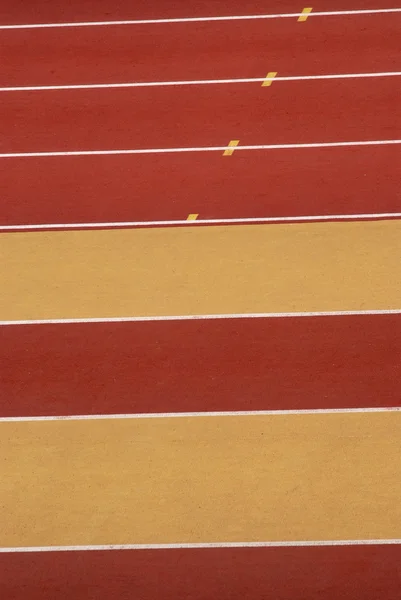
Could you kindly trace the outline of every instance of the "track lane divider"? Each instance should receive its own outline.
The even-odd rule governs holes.
[[[206,85],[240,84],[245,83],[261,83],[266,86],[271,85],[271,78],[276,82],[331,80],[391,77],[397,77],[401,76],[401,71],[394,72],[353,73],[345,74],[309,75],[304,76],[300,75],[277,77],[277,72],[269,72],[266,77],[248,78],[212,79],[196,80],[158,81],[108,83],[55,85],[23,86],[0,87],[0,92],[10,92],[53,91],[104,89],[144,88],[151,87],[172,87]]]
[[[0,326],[23,326],[46,325],[91,323],[114,323],[137,322],[172,321],[212,320],[243,319],[260,319],[307,318],[338,317],[379,315],[401,315],[401,308],[399,309],[377,309],[336,311],[275,313],[250,313],[236,314],[232,313],[220,314],[175,315],[126,317],[108,317],[70,318],[46,319],[0,320]]]
[[[289,216],[263,217],[216,218],[214,219],[190,219],[191,223],[199,225],[217,225],[271,223],[330,221],[378,220],[395,219],[401,218],[401,212],[396,212],[392,213],[372,213],[350,214],[305,215]],[[143,227],[174,226],[188,225],[188,216],[187,219],[142,221],[89,222],[75,223],[51,223],[29,224],[0,225],[0,232],[25,231],[84,229],[109,229]]]
[[[0,25],[0,30],[40,29],[55,28],[61,28],[111,26],[142,25],[180,23],[189,23],[231,21],[260,20],[287,18],[298,18],[302,16],[304,12],[297,12],[295,13],[259,14],[253,15],[236,15],[220,16],[198,17],[163,18],[156,19],[101,21],[70,22],[46,23],[37,23]],[[308,16],[318,17],[321,16],[347,16],[384,14],[401,13],[401,8],[384,8],[380,9],[365,9],[311,12]]]
[[[294,541],[238,542],[182,543],[160,544],[121,544],[99,545],[54,546],[37,546],[15,547],[0,547],[0,554],[20,553],[69,552],[139,550],[157,550],[210,548],[259,548],[302,547],[358,546],[371,546],[394,545],[401,545],[401,539],[386,539],[342,540],[316,540]]]
[[[277,144],[248,145],[238,146],[238,140],[234,140],[230,141],[228,146],[210,146],[188,147],[160,148],[128,149],[84,150],[58,151],[43,151],[0,153],[0,158],[38,158],[55,157],[78,156],[130,155],[145,154],[164,154],[198,152],[223,152],[223,155],[227,156],[235,150],[247,151],[260,150],[274,150],[297,149],[350,147],[367,146],[392,145],[397,145],[401,144],[401,139],[393,139],[389,140],[360,140],[350,141],[328,142],[297,143]]]
[[[32,416],[0,417],[0,423],[23,423],[57,421],[93,421],[106,420],[163,419],[211,418],[216,417],[247,417],[270,416],[275,417],[293,415],[305,416],[308,415],[329,415],[356,414],[401,412],[401,406],[386,406],[382,407],[340,408],[293,409],[257,410],[204,411],[180,412],[126,413],[75,414]]]

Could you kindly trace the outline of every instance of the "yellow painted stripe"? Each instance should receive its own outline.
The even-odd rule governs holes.
[[[189,214],[187,218],[188,221],[196,220],[199,215],[200,214],[198,214],[192,213],[194,214]]]
[[[202,542],[401,538],[401,413],[380,413],[168,418],[84,421],[9,422],[0,424],[0,448],[2,462],[0,546]]]
[[[238,146],[239,142],[239,140],[233,140],[228,143],[228,145],[229,149],[228,149],[223,152],[223,156],[230,156],[233,154],[234,150],[235,147]]]
[[[162,228],[147,229],[24,233],[0,234],[0,320],[10,320],[203,314],[392,309],[401,309],[401,220],[371,222],[321,223],[242,226]]]
[[[266,79],[263,81],[262,86],[262,87],[266,87],[271,86],[272,82],[273,84],[273,79],[276,77],[277,73],[278,72],[269,72],[268,74],[267,72]]]
[[[302,14],[299,16],[298,21],[298,22],[302,22],[306,21],[309,15],[312,11],[312,8],[305,8],[302,10]]]

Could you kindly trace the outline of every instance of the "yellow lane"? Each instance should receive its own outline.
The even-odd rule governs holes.
[[[388,538],[401,538],[401,413],[380,413],[164,418],[0,423],[0,450],[2,458],[0,546],[199,542]]]
[[[383,309],[401,309],[401,220],[394,221],[207,227],[161,228],[128,230],[10,233],[0,235],[0,320],[9,320],[198,314]]]

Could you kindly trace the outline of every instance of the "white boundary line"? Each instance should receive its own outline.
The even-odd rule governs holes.
[[[4,547],[0,547],[0,553],[61,552],[90,551],[111,551],[134,550],[163,550],[186,549],[201,549],[224,548],[228,549],[243,548],[316,547],[347,546],[395,545],[401,544],[401,539],[364,539],[362,540],[342,540],[274,541],[257,542],[187,543],[153,544],[133,544],[111,545],[61,546]]]
[[[343,311],[300,312],[266,313],[222,314],[192,315],[145,316],[125,317],[85,318],[36,319],[26,320],[0,320],[0,326],[33,325],[62,324],[109,323],[172,321],[203,320],[234,319],[275,318],[320,317],[335,316],[382,315],[394,315],[401,314],[401,308],[399,309],[391,309]]]
[[[38,29],[53,28],[82,27],[107,26],[138,25],[181,23],[214,22],[227,21],[262,20],[268,19],[291,18],[297,18],[303,15],[302,11],[295,13],[262,14],[252,15],[243,15],[221,16],[199,17],[166,18],[154,19],[128,20],[75,22],[53,23],[17,24],[13,25],[0,25],[0,30]],[[388,9],[371,9],[332,11],[318,11],[309,13],[307,17],[330,16],[363,15],[385,14],[400,13],[401,8],[390,8]]]
[[[0,158],[31,158],[77,156],[94,156],[117,155],[159,154],[183,153],[196,152],[215,152],[219,151],[223,152],[230,148],[227,146],[192,147],[132,149],[106,150],[55,151],[33,152],[0,153]],[[401,144],[401,139],[394,139],[392,140],[380,140],[333,142],[307,143],[272,144],[262,145],[239,145],[235,147],[234,152],[252,150],[269,150],[292,149],[326,148],[343,147],[369,146],[386,145],[397,145]]]
[[[333,215],[288,216],[282,217],[269,217],[233,218],[215,219],[177,220],[143,221],[111,222],[62,223],[36,224],[0,225],[0,231],[48,230],[89,229],[93,229],[141,227],[170,226],[184,225],[189,226],[203,225],[247,223],[251,224],[297,222],[331,221],[342,220],[369,220],[395,218],[401,218],[401,213],[396,212],[394,213],[377,213]]]
[[[74,415],[48,416],[0,417],[0,423],[17,422],[69,421],[96,420],[127,420],[150,419],[191,418],[227,417],[258,416],[283,416],[321,415],[344,414],[378,413],[401,412],[401,407],[375,407],[371,408],[350,408],[316,409],[299,409],[277,410],[231,411],[188,412],[176,413],[148,413],[114,414]]]
[[[181,86],[211,85],[218,84],[262,83],[266,81],[279,82],[321,80],[334,80],[366,78],[391,77],[397,77],[401,76],[401,71],[391,72],[358,73],[300,76],[285,76],[281,77],[277,76],[273,78],[266,77],[258,78],[242,78],[220,79],[192,80],[170,81],[130,82],[121,83],[101,84],[44,85],[32,86],[0,87],[0,92],[50,91],[61,90],[111,89],[136,88],[158,87]]]

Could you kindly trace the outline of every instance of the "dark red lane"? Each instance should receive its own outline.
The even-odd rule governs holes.
[[[0,97],[3,120],[1,145],[3,152],[20,152],[184,147],[201,146],[223,146],[233,139],[239,139],[242,145],[319,142],[385,139],[401,138],[401,77],[383,79],[377,84],[365,79],[356,80],[283,82],[269,88],[244,84],[236,86],[209,86],[154,89],[150,88],[115,90],[84,90],[7,94]]]
[[[1,6],[0,17],[0,24],[79,21],[84,20],[108,20],[160,18],[195,17],[247,14],[263,14],[293,12],[300,13],[305,5],[297,0],[247,0],[246,6],[242,0],[205,0],[201,2],[194,0],[178,0],[168,3],[163,0],[155,0],[151,3],[147,0],[115,0],[111,8],[110,0],[71,0],[67,3],[50,2],[46,0],[37,0],[33,3],[22,0],[15,0]],[[351,5],[349,0],[317,0],[312,3],[315,11],[362,9],[372,9],[383,8],[378,5],[378,0],[352,0]],[[400,3],[396,0],[386,0],[385,8],[398,8]]]
[[[59,84],[98,83],[251,77],[264,77],[268,71],[278,71],[278,76],[395,71],[400,71],[398,35],[401,27],[401,13],[371,16],[311,18],[306,23],[299,23],[294,19],[184,23],[179,24],[1,31],[2,60],[0,64],[0,87]]]
[[[198,549],[69,552],[0,554],[0,584],[6,600],[26,600],[28,592],[30,600],[91,600],[126,600],[130,599],[153,600],[157,598],[199,600],[213,599],[226,600],[263,600],[273,598],[277,600],[379,600],[398,600],[401,581],[401,545],[384,546],[371,546],[272,548]]]
[[[401,372],[401,315],[363,316],[334,317],[251,319],[196,321],[9,326],[0,328],[0,362],[2,369],[0,404],[0,416],[18,416],[115,413],[328,408],[398,406],[400,401],[399,383]]]
[[[168,220],[186,219],[189,213],[199,213],[199,219],[260,217],[401,212],[401,194],[398,175],[401,164],[401,146],[377,146],[369,147],[333,148],[260,152],[239,152],[231,157],[224,157],[214,153],[89,157],[69,157],[41,159],[20,159],[0,161],[0,177],[3,189],[3,197],[0,206],[0,225]]]

